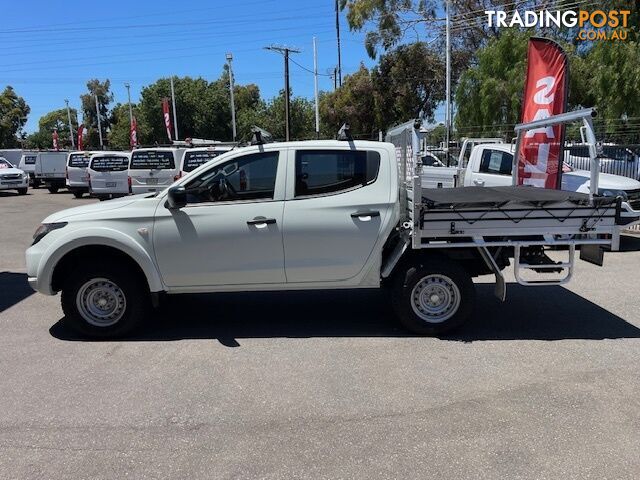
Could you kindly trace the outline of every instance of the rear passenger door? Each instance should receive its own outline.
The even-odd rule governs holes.
[[[390,175],[388,162],[382,162],[384,152],[375,150],[313,149],[290,149],[287,176],[287,189],[285,205],[283,234],[285,257],[285,275],[288,283],[344,281],[357,276],[368,261],[392,208],[389,187]]]
[[[512,169],[513,155],[508,152],[496,149],[488,148],[483,148],[477,169],[474,175],[474,180],[471,186],[507,186],[512,184]]]

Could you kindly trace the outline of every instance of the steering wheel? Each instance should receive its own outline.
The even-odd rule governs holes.
[[[227,199],[232,198],[237,196],[237,193],[235,189],[231,183],[230,183],[226,177],[223,177],[220,181],[219,183],[221,192],[221,196],[225,197]]]

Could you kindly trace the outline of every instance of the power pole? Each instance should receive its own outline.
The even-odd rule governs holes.
[[[446,152],[448,152],[451,132],[451,60],[450,29],[450,0],[446,0],[445,4],[446,12],[446,97],[445,126],[446,132],[445,136],[446,146]]]
[[[97,121],[99,137],[100,147],[101,150],[104,150],[103,138],[102,134],[101,125],[100,115],[99,108],[98,97],[97,93],[93,96],[95,96],[96,111],[97,117]]]
[[[265,47],[265,49],[278,52],[284,55],[284,65],[285,87],[285,141],[290,141],[290,98],[289,75],[289,53],[300,53],[299,49],[287,47],[271,45],[272,46]]]
[[[170,79],[171,94],[172,100],[173,119],[174,127],[175,140],[178,140],[178,127],[177,123],[176,104],[175,100],[174,83],[173,76],[171,76]]]
[[[315,108],[315,124],[316,136],[319,140],[320,136],[320,126],[319,105],[318,82],[318,71],[317,52],[316,37],[313,37],[313,45],[314,67],[314,86]]]
[[[72,125],[70,112],[69,105],[69,100],[65,98],[65,102],[68,116],[68,121],[70,133],[70,137],[72,146],[72,149],[76,150],[75,149],[75,145],[74,134]]]
[[[337,49],[338,61],[337,70],[338,86],[342,87],[341,55],[340,35],[339,12],[339,4],[337,0],[335,2],[336,25],[337,43]]]
[[[234,80],[232,66],[232,60],[233,58],[232,53],[226,53],[226,59],[228,64],[229,74],[229,79],[230,101],[232,121],[232,132],[233,140],[235,143],[237,134],[236,129],[235,102],[234,104]]]
[[[127,90],[128,100],[129,113],[130,121],[130,128],[132,128],[133,124],[133,120],[132,107],[130,95],[130,83],[126,83],[124,84]]]

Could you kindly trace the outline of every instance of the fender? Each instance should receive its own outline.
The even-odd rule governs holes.
[[[159,292],[165,290],[155,262],[143,245],[133,237],[121,231],[106,227],[89,227],[73,231],[66,235],[62,235],[50,244],[42,255],[37,271],[38,285],[38,290],[49,295],[54,295],[51,284],[53,273],[56,266],[63,257],[76,248],[86,246],[108,246],[119,250],[131,257],[139,266],[145,275],[151,292]],[[149,249],[152,246],[149,241]]]

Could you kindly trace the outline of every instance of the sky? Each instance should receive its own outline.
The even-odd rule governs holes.
[[[3,17],[0,29],[0,90],[10,84],[32,109],[24,131],[30,133],[38,129],[38,119],[47,112],[64,107],[67,98],[72,108],[80,108],[79,95],[87,92],[86,83],[90,78],[111,79],[114,103],[127,101],[125,83],[130,82],[132,101],[137,102],[142,87],[169,75],[201,77],[211,80],[218,78],[222,71],[226,52],[232,52],[235,79],[238,84],[257,83],[264,98],[272,98],[283,88],[283,60],[281,55],[263,49],[271,44],[301,48],[301,53],[291,55],[292,59],[306,69],[313,70],[312,36],[318,37],[319,90],[333,90],[333,81],[328,75],[337,62],[334,0],[245,0],[227,1],[185,0],[181,2],[161,2],[149,0],[110,0],[106,2],[61,2],[26,0],[6,2],[3,6]],[[343,11],[341,17],[342,66],[343,76],[358,70],[361,61],[370,67],[375,63],[366,53],[364,46],[364,32],[350,32]],[[290,79],[293,94],[313,98],[314,75],[291,62]]]

